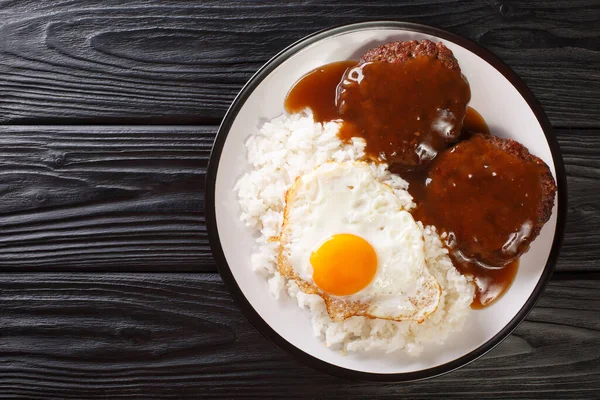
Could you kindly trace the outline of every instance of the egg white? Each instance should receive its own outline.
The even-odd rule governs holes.
[[[409,213],[401,207],[400,201],[391,188],[376,179],[370,165],[364,162],[328,162],[319,166],[309,173],[298,178],[287,194],[281,240],[279,269],[283,275],[304,283],[301,287],[305,291],[318,294],[327,302],[329,315],[337,321],[352,315],[363,315],[375,318],[398,320],[423,320],[436,309],[440,300],[441,288],[437,281],[427,268],[422,230]],[[324,292],[316,287],[312,278],[313,270],[310,260],[310,255],[334,234],[354,234],[369,242],[377,254],[378,264],[375,276],[369,285],[357,293],[347,296],[335,296]]]

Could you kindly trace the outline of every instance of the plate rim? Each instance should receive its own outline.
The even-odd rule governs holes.
[[[321,371],[346,379],[382,382],[416,381],[442,375],[462,367],[476,360],[494,348],[510,335],[532,310],[551,277],[557,261],[565,230],[567,205],[567,184],[564,163],[557,138],[553,133],[552,127],[541,105],[531,91],[512,69],[493,53],[470,40],[439,28],[416,23],[388,20],[379,20],[339,25],[324,29],[308,35],[286,47],[263,65],[248,81],[242,88],[228,109],[217,132],[208,162],[205,188],[204,209],[209,243],[220,275],[233,297],[235,302],[252,325],[264,336],[303,363]],[[524,99],[538,120],[550,149],[555,170],[557,186],[557,216],[555,232],[550,252],[544,269],[534,289],[523,306],[509,322],[494,336],[476,349],[460,357],[446,363],[418,371],[395,373],[377,373],[354,370],[335,365],[320,359],[303,351],[277,333],[262,317],[243,294],[228,264],[220,242],[217,226],[215,206],[215,190],[217,173],[223,148],[230,129],[241,108],[249,96],[270,73],[291,56],[322,39],[344,33],[367,29],[395,29],[423,33],[453,42],[477,55],[489,64],[506,78]]]

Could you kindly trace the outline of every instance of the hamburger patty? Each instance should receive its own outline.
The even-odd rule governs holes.
[[[401,63],[413,58],[420,56],[429,56],[438,59],[446,68],[454,70],[460,70],[458,62],[451,51],[442,42],[435,43],[429,40],[425,40],[419,41],[413,40],[411,41],[400,41],[387,43],[369,50],[361,57],[359,63],[364,63],[376,61],[381,61],[391,63]]]
[[[494,267],[501,267],[517,259],[528,250],[531,242],[536,238],[551,215],[557,188],[552,175],[547,165],[518,142],[489,135],[478,134],[439,155],[428,172],[429,182],[425,189],[425,200],[419,210],[425,223],[431,224],[448,233],[448,245],[454,251],[456,259],[473,260]]]
[[[348,69],[337,88],[336,104],[339,116],[353,127],[343,139],[356,136],[365,138],[367,145],[366,152],[370,158],[386,162],[393,166],[410,170],[425,166],[460,137],[470,95],[469,84],[461,73],[458,63],[451,51],[442,44],[424,40],[388,43],[367,51],[356,66]]]

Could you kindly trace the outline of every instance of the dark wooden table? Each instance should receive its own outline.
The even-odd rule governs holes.
[[[0,399],[277,397],[356,398],[386,397],[409,398],[600,398],[600,4],[599,0],[489,1],[273,1],[104,0],[100,1],[2,0],[0,10]],[[303,366],[264,338],[245,320],[220,280],[208,245],[203,213],[203,188],[208,157],[217,126],[236,93],[258,68],[281,49],[308,34],[333,25],[375,19],[393,19],[431,24],[471,39],[496,53],[526,81],[545,108],[560,142],[566,164],[569,189],[568,225],[562,252],[551,283],[526,321],[501,345],[481,359],[460,370],[432,380],[409,384],[373,384],[343,381]]]

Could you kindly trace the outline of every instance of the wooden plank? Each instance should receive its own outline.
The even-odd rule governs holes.
[[[439,378],[411,384],[375,384],[344,381],[313,370],[299,363],[260,335],[244,318],[216,274],[37,274],[0,274],[0,302],[3,316],[0,320],[0,398],[56,399],[135,398],[297,398],[301,397],[338,398],[408,397],[425,399],[442,395],[446,398],[514,398],[518,395],[529,398],[549,398],[552,394],[564,398],[593,398],[600,388],[600,280],[569,280],[552,282],[529,317],[509,338],[483,358],[459,370]]]
[[[36,269],[72,269],[153,270],[163,268],[167,270],[214,270],[214,265],[208,245],[204,222],[203,197],[205,171],[215,131],[214,127],[92,127],[67,126],[63,127],[0,127],[0,227],[0,268],[18,270],[29,267]]]
[[[45,270],[162,271],[215,271],[204,224],[203,197],[205,172],[216,128],[203,126],[174,127],[154,126],[123,127],[119,126],[3,126],[0,130],[0,266],[3,271]],[[599,270],[600,212],[597,196],[600,185],[600,129],[559,130],[555,131],[559,138],[567,167],[569,198],[567,232],[557,271],[582,271]]]
[[[600,236],[596,227],[600,225],[600,203],[597,198],[600,191],[600,160],[598,156],[600,152],[600,130],[569,130],[555,130],[561,147],[567,175],[568,197],[567,225],[564,239],[556,271],[600,271],[600,245]]]
[[[496,53],[524,79],[541,101],[555,126],[600,127],[600,52],[598,46],[600,31],[597,23],[600,7],[596,0],[563,1],[489,2],[442,0],[429,4],[390,0],[367,3],[360,0],[329,1],[297,0],[282,2],[275,0],[257,2],[236,0],[192,2],[181,0],[166,2],[155,0],[101,0],[92,4],[60,0],[42,1],[4,1],[0,10],[0,92],[0,122],[9,123],[180,123],[208,124],[217,123],[240,88],[261,65],[283,48],[306,35],[331,26],[367,20],[400,20],[427,24],[446,29],[475,41]]]

